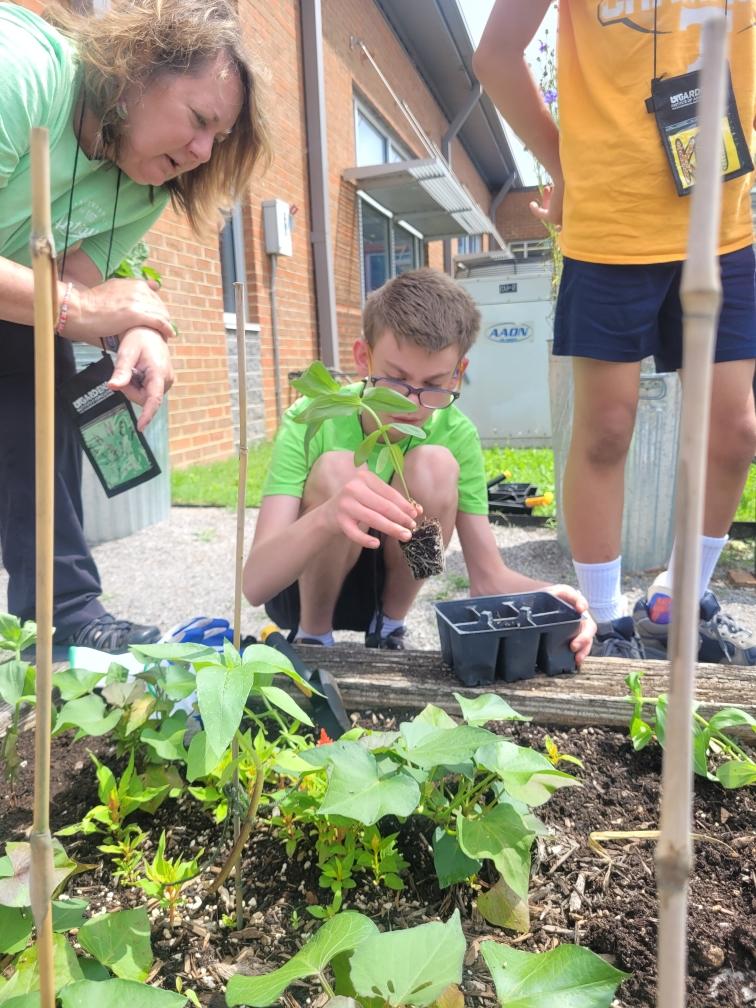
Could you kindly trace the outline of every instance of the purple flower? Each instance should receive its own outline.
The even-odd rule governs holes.
[[[546,104],[550,106],[556,103],[557,99],[557,91],[552,88],[548,88],[543,94],[544,100]]]
[[[548,51],[548,46],[546,42],[544,41],[540,41],[539,44],[539,51],[540,53],[544,53]]]

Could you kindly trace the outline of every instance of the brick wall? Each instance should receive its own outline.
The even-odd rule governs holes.
[[[548,237],[548,232],[538,219],[534,217],[529,208],[529,203],[534,200],[541,202],[538,186],[532,186],[519,190],[509,192],[497,209],[496,220],[497,228],[507,241],[526,240],[540,240]]]

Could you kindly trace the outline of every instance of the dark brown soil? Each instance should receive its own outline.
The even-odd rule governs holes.
[[[424,579],[442,573],[445,568],[445,552],[441,527],[439,522],[435,519],[423,519],[420,524],[414,531],[411,538],[406,542],[400,540],[400,545],[415,579]]]
[[[616,1008],[653,1008],[655,995],[656,913],[652,840],[617,840],[603,843],[603,855],[588,845],[591,831],[654,829],[657,821],[660,751],[655,746],[636,754],[623,734],[589,728],[550,732],[561,751],[581,756],[586,769],[574,768],[584,787],[561,790],[538,812],[555,834],[536,841],[530,897],[531,931],[519,937],[489,926],[473,911],[471,893],[462,886],[440,891],[436,883],[428,841],[430,831],[412,822],[400,828],[399,847],[410,864],[405,892],[397,894],[358,885],[345,905],[371,915],[382,928],[410,927],[460,908],[470,945],[463,986],[466,1002],[481,1007],[497,1003],[489,975],[477,952],[479,939],[494,936],[528,950],[545,950],[561,942],[580,942],[633,975],[619,990]],[[239,964],[247,972],[267,971],[284,963],[318,925],[306,912],[307,904],[327,900],[317,886],[318,873],[312,851],[302,846],[290,860],[264,824],[250,841],[244,864],[245,929],[238,933],[223,925],[222,915],[231,912],[233,893],[222,887],[219,899],[202,909],[199,887],[193,886],[175,928],[169,928],[160,911],[153,909],[153,944],[157,964],[150,981],[174,990],[177,975],[213,1008],[222,1008],[224,983]],[[695,831],[710,839],[698,841],[690,898],[689,1008],[745,1008],[756,1000],[755,792],[727,790],[696,778]],[[116,762],[109,744],[101,739],[75,743],[67,736],[53,739],[53,829],[75,821],[97,801],[93,768],[85,749],[90,746],[115,769]],[[141,892],[117,887],[91,837],[65,837],[65,847],[76,860],[101,865],[96,871],[74,878],[67,892],[87,898],[93,910],[133,906],[143,901]],[[163,805],[153,818],[141,817],[140,824],[151,831],[154,846],[163,827],[175,849],[215,848],[220,833],[190,797]],[[0,807],[0,839],[22,839],[31,818],[33,736],[27,731],[20,740],[24,764],[15,794]],[[512,731],[519,742],[541,748],[545,731],[527,724]],[[316,990],[295,986],[289,1005],[301,1003]],[[366,713],[364,723],[385,728],[392,720]]]

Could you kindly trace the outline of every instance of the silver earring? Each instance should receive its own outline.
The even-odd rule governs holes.
[[[128,109],[125,102],[118,102],[115,108],[116,114],[120,120],[125,120],[128,118]]]

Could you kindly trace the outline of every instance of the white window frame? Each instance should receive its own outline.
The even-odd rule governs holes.
[[[382,136],[384,143],[384,157],[382,163],[393,163],[398,159],[393,159],[389,156],[392,150],[399,155],[398,161],[413,159],[413,155],[406,146],[384,121],[377,112],[373,109],[362,99],[355,95],[353,103],[354,111],[354,138],[355,164],[359,164],[358,150],[359,120],[360,115],[364,117],[371,126]]]

